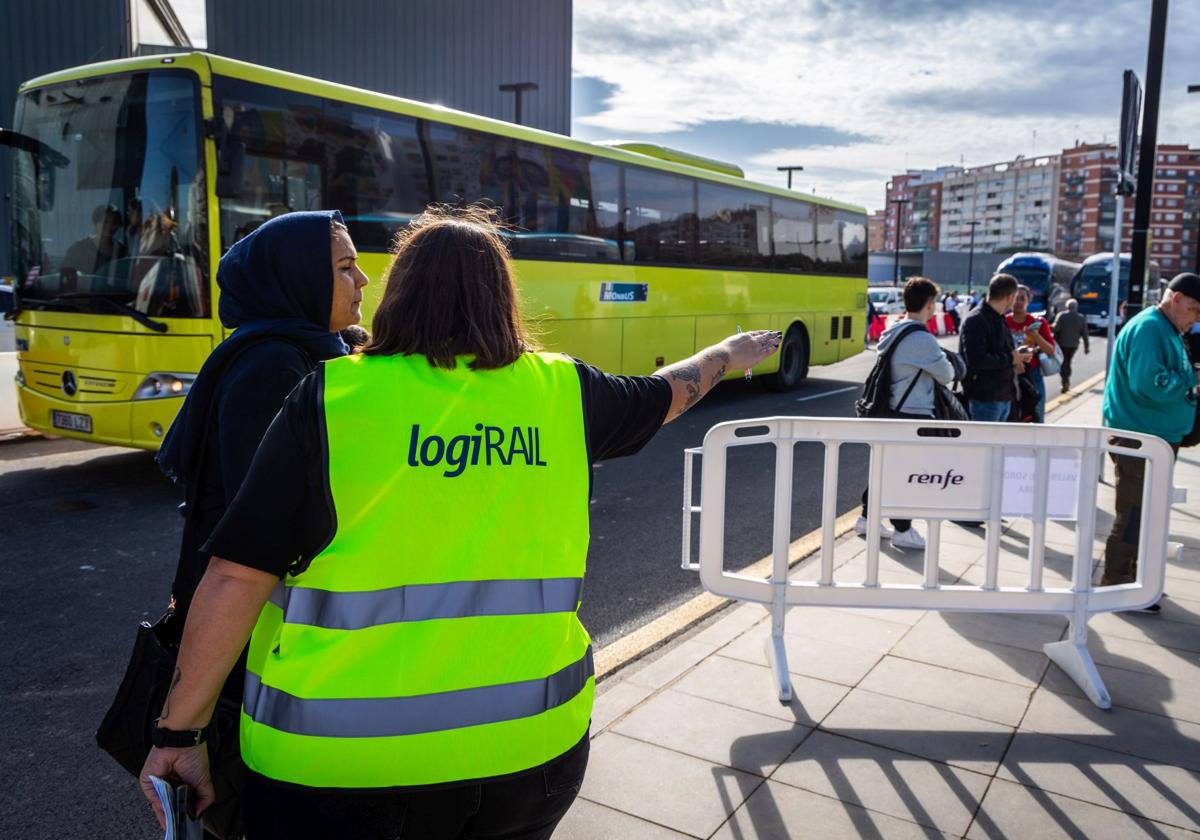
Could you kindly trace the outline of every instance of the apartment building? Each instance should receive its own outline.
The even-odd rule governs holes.
[[[886,224],[886,213],[883,209],[869,212],[868,219],[868,251],[873,252],[882,252],[889,247],[885,236]]]
[[[1060,157],[1055,155],[1029,159],[1021,157],[1011,161],[964,169],[947,176],[943,183],[939,239],[942,250],[965,251],[971,247],[971,221],[980,222],[975,227],[974,250],[984,252],[1020,249],[1055,250],[1055,225],[1060,179]]]
[[[1150,223],[1149,255],[1167,277],[1181,271],[1200,270],[1200,150],[1177,144],[1162,144],[1157,147]],[[1117,152],[1115,145],[1087,144],[1063,151],[1058,220],[1061,256],[1080,259],[1094,253],[1112,250],[1115,225],[1115,203],[1114,189]],[[1122,223],[1121,244],[1122,252],[1130,249],[1134,217],[1135,197],[1126,199]]]
[[[940,218],[942,202],[943,181],[949,175],[960,170],[956,167],[941,167],[935,170],[911,170],[888,181],[886,187],[886,197],[883,250],[895,250],[897,242],[897,224],[899,224],[899,249],[937,250],[939,245]]]

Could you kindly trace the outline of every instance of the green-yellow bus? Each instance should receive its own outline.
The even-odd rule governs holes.
[[[761,368],[781,388],[795,387],[813,364],[831,363],[861,351],[865,325],[866,225],[862,208],[748,182],[736,167],[655,147],[593,145],[554,134],[200,53],[103,62],[41,77],[21,86],[13,132],[0,132],[0,140],[14,149],[14,219],[19,405],[25,424],[57,435],[156,449],[207,354],[226,335],[216,315],[218,257],[236,240],[273,215],[301,209],[340,208],[374,284],[367,289],[366,326],[380,289],[394,232],[430,203],[492,202],[512,226],[510,245],[526,310],[547,348],[570,353],[611,372],[645,373],[743,328],[784,330],[785,347]]]

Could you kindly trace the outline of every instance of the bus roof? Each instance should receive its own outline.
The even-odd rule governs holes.
[[[611,146],[594,144],[546,131],[417,101],[265,67],[200,51],[120,59],[84,65],[40,76],[23,83],[18,89],[21,94],[38,87],[92,77],[139,70],[161,69],[165,64],[196,72],[203,77],[216,74],[336,100],[437,121],[648,168],[684,175],[706,181],[744,188],[757,192],[866,215],[863,207],[756,182],[711,169]]]

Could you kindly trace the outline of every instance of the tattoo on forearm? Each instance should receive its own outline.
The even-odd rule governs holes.
[[[684,383],[687,396],[685,403],[674,416],[678,416],[698,402],[706,392],[718,383],[724,376],[728,369],[728,364],[731,358],[728,352],[718,347],[703,355],[698,362],[686,362],[665,371],[670,379]],[[720,365],[711,375],[704,386],[704,367],[714,362]]]

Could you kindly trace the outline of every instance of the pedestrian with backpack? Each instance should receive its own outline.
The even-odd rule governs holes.
[[[856,402],[856,413],[861,417],[911,419],[931,419],[935,414],[935,384],[948,385],[955,378],[955,369],[947,354],[925,326],[935,313],[939,289],[933,281],[924,277],[910,277],[902,292],[907,315],[886,331],[879,342],[877,362],[867,378],[862,399]],[[908,519],[891,519],[892,530],[881,526],[880,537],[890,537],[893,547],[902,550],[923,550],[926,542]],[[856,534],[867,535],[868,487],[862,493],[862,512],[855,524]]]

